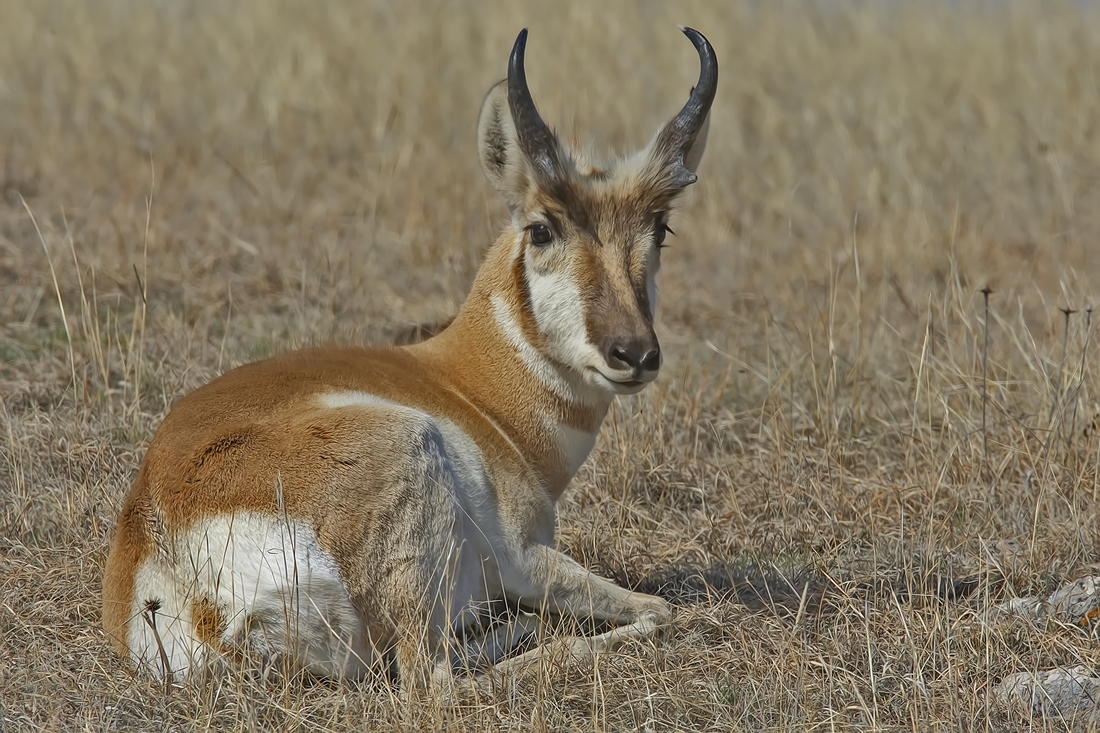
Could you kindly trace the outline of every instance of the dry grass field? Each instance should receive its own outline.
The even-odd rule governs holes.
[[[997,701],[990,690],[1007,674],[1073,664],[1100,670],[1095,627],[990,615],[990,606],[1100,571],[1100,12],[1092,2],[811,2],[393,3],[385,2],[0,0],[0,730],[603,730],[1086,730],[1100,721],[1031,716]],[[699,183],[686,195],[665,252],[658,328],[667,364],[654,388],[614,405],[595,449],[561,504],[558,544],[582,562],[622,583],[662,593],[677,605],[674,622],[662,639],[605,655],[591,668],[564,661],[476,696],[413,707],[388,685],[232,674],[169,690],[131,673],[98,628],[101,575],[116,514],[155,429],[174,400],[231,366],[305,344],[396,341],[455,312],[505,214],[477,165],[474,125],[483,94],[500,77],[517,30],[529,25],[528,72],[542,114],[564,134],[612,151],[639,147],[684,101],[699,65],[677,22],[703,30],[719,52],[721,79]]]

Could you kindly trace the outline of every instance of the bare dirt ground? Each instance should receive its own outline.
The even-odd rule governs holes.
[[[1095,720],[1001,704],[992,690],[1010,675],[1066,667],[1100,670],[1094,618],[993,614],[990,608],[1015,596],[1041,596],[1100,567],[1100,16],[1094,3],[782,2],[512,4],[339,2],[0,1],[0,730],[956,730],[1087,729]],[[561,505],[559,544],[583,563],[620,581],[664,593],[679,605],[665,637],[606,655],[591,669],[564,662],[473,699],[412,707],[388,686],[225,674],[202,684],[166,689],[131,673],[99,630],[100,577],[116,513],[154,430],[174,400],[230,366],[304,344],[391,341],[454,313],[505,213],[483,179],[474,149],[476,112],[521,26],[529,25],[528,74],[543,115],[563,133],[611,150],[640,146],[684,101],[698,64],[676,23],[703,29],[720,53],[721,79],[701,178],[674,219],[661,282],[659,330],[668,364],[654,388],[615,405],[594,451]]]

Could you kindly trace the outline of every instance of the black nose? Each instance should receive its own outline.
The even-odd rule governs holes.
[[[604,353],[604,358],[610,367],[617,370],[630,369],[636,371],[655,371],[659,369],[661,361],[660,349],[652,339],[634,339],[622,341],[618,340],[610,341]]]

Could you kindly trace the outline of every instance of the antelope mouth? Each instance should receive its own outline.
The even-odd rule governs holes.
[[[589,367],[595,374],[598,382],[607,389],[617,394],[626,395],[631,395],[639,392],[655,379],[657,372],[655,371],[647,378],[642,378],[616,379],[605,374],[597,368]]]

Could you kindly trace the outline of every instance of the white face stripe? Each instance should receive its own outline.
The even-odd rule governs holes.
[[[496,324],[506,339],[517,351],[521,360],[536,378],[556,396],[570,403],[587,403],[592,401],[586,397],[583,387],[567,379],[560,369],[535,348],[525,337],[506,300],[500,294],[494,294],[491,299],[494,317]]]
[[[533,315],[541,333],[545,335],[563,363],[582,368],[600,358],[597,350],[589,343],[581,293],[568,272],[539,273],[528,261],[526,271]]]

